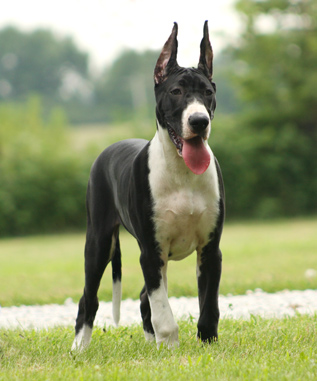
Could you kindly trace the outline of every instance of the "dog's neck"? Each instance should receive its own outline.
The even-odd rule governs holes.
[[[178,162],[183,162],[183,160],[178,154],[174,144],[172,142],[169,136],[167,129],[162,127],[159,123],[158,119],[157,121],[157,130],[155,135],[153,139],[153,144],[155,144],[155,149],[162,152],[158,152],[162,158],[163,159],[164,159],[167,164],[172,162],[170,161],[172,160],[176,160],[176,164]]]

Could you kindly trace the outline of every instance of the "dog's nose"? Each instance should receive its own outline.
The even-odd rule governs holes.
[[[199,133],[203,132],[207,127],[209,123],[209,119],[207,115],[198,111],[190,116],[188,120],[189,124],[194,132]]]

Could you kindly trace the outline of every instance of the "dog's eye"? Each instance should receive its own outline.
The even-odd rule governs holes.
[[[177,88],[174,89],[169,92],[173,95],[181,95],[182,94],[181,89]]]
[[[207,96],[211,96],[213,93],[213,91],[209,89],[206,89],[205,94]]]

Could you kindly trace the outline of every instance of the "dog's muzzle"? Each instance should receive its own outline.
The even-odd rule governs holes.
[[[200,117],[196,115],[196,118],[192,118],[192,123],[191,128],[196,128],[196,131],[200,129],[200,133],[196,132],[193,132],[193,137],[191,138],[185,139],[177,135],[173,128],[171,126],[167,126],[168,132],[171,140],[174,144],[177,150],[179,156],[182,157],[187,167],[194,173],[198,175],[204,173],[207,169],[210,163],[210,154],[204,142],[207,138],[207,136],[205,132],[209,123],[209,118],[201,113]],[[204,117],[202,119],[202,114]]]
[[[209,118],[205,113],[199,112],[195,112],[195,113],[189,116],[188,121],[190,128],[194,133],[200,136],[204,137],[205,135],[206,130],[209,124],[210,119]]]

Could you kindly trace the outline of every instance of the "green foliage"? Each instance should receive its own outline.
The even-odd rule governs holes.
[[[317,113],[316,76],[317,54],[316,36],[317,30],[317,13],[314,1],[264,0],[266,1],[240,0],[236,6],[244,17],[246,28],[240,39],[238,47],[229,49],[227,53],[232,60],[228,70],[238,89],[236,93],[242,105],[241,111],[232,118],[222,121],[229,126],[221,127],[222,118],[216,117],[215,122],[219,128],[219,145],[215,149],[223,169],[226,184],[229,216],[262,217],[287,216],[316,213],[317,209]]]
[[[315,380],[317,372],[316,341],[317,335],[316,316],[297,316],[293,318],[267,320],[255,317],[247,321],[226,319],[220,321],[219,344],[203,345],[196,340],[196,322],[180,321],[180,346],[172,351],[164,347],[157,351],[155,344],[145,341],[141,326],[109,328],[105,331],[99,328],[94,329],[91,343],[88,349],[81,353],[69,353],[74,334],[73,329],[59,328],[35,331],[9,330],[0,330],[1,380],[67,380],[71,379],[98,380],[204,380]]]
[[[45,30],[39,30],[29,33],[22,32],[12,27],[4,28],[0,33],[0,99],[18,100],[22,98],[26,98],[30,93],[37,93],[50,98],[58,99],[61,88],[65,79],[65,75],[70,71],[86,78],[88,69],[88,58],[87,54],[80,52],[71,39],[67,38],[59,40],[52,32]]]
[[[251,114],[250,118],[254,123],[254,127],[260,129],[273,122],[276,128],[282,124],[292,124],[302,133],[307,135],[316,141],[317,119],[317,110],[315,106],[317,102],[317,95],[315,89],[317,85],[316,65],[317,61],[317,43],[315,38],[317,30],[317,13],[314,1],[269,0],[258,2],[250,0],[239,0],[238,7],[246,17],[248,26],[242,37],[242,47],[235,50],[234,58],[244,64],[244,70],[237,76],[236,80],[241,89],[242,98],[248,103]],[[263,26],[263,18],[270,26],[272,32],[266,32]]]
[[[227,218],[269,218],[283,216],[290,216],[315,214],[317,209],[317,172],[316,147],[314,141],[304,134],[299,133],[295,125],[285,124],[276,127],[273,122],[260,130],[253,126],[246,117],[225,117],[217,115],[214,122],[214,130],[211,135],[210,144],[221,165],[225,183],[226,191]]]
[[[84,164],[81,158],[70,151],[70,146],[65,129],[65,120],[63,114],[57,109],[52,111],[47,122],[42,121],[40,101],[36,98],[31,98],[25,106],[9,105],[0,105],[0,229],[1,235],[23,234],[40,231],[57,230],[78,226],[84,226],[84,199],[87,177]]]
[[[126,120],[131,117],[133,112],[145,111],[145,116],[154,115],[155,106],[154,101],[154,84],[153,75],[154,69],[159,52],[152,51],[148,51],[141,53],[129,50],[122,53],[103,74],[96,85],[96,94],[97,102],[101,104],[106,110],[108,120]]]

